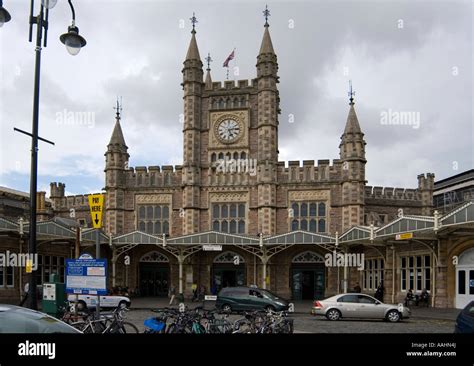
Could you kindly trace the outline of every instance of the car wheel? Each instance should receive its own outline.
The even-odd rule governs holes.
[[[326,318],[329,320],[334,320],[332,321],[339,320],[341,316],[341,312],[339,310],[335,309],[329,309],[326,314]]]
[[[230,305],[229,304],[225,304],[222,306],[222,310],[225,312],[231,313],[232,311],[232,309]]]
[[[275,307],[271,305],[267,305],[265,308],[265,309],[267,312],[274,311],[275,311]]]
[[[391,310],[387,313],[386,318],[389,322],[397,322],[401,319],[400,314],[397,310]]]

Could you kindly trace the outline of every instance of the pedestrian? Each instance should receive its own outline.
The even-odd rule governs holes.
[[[408,305],[410,301],[414,301],[415,299],[413,292],[412,288],[411,290],[410,288],[409,291],[407,293],[405,300],[405,306],[409,306]]]
[[[174,305],[176,293],[176,289],[174,285],[171,285],[169,289],[168,298],[169,296],[170,300],[169,305]]]
[[[27,282],[24,286],[24,292],[23,297],[19,305],[20,307],[23,306],[28,297],[29,287],[29,283]]]
[[[361,293],[361,288],[359,283],[357,282],[354,288],[354,292],[357,293]]]
[[[383,302],[384,291],[383,282],[384,281],[381,281],[375,293],[374,297],[381,302]]]

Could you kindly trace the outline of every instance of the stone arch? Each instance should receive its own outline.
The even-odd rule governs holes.
[[[234,263],[234,258],[236,255],[239,259],[239,263],[245,263],[245,260],[243,256],[233,251],[226,251],[222,253],[221,253],[214,257],[213,262],[214,263]]]
[[[145,262],[146,263],[169,263],[169,258],[165,255],[162,253],[158,251],[151,251],[141,256],[139,262],[141,263]]]

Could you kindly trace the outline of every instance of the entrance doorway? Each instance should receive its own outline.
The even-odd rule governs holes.
[[[324,260],[322,256],[315,252],[307,251],[298,255],[293,258],[291,272],[291,278],[292,298],[296,300],[315,300],[324,298],[325,290],[325,271]]]
[[[213,262],[210,287],[212,294],[217,295],[222,288],[227,287],[243,286],[246,284],[245,267],[245,262],[242,256],[234,252],[227,251],[217,256]]]
[[[458,265],[456,267],[456,308],[460,309],[465,307],[469,302],[474,301],[474,247],[463,252],[459,257]]]
[[[167,296],[169,287],[169,261],[166,256],[159,252],[150,252],[141,258],[139,266],[139,284],[141,296]]]

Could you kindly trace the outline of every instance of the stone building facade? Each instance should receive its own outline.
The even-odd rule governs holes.
[[[245,80],[213,82],[210,67],[204,72],[194,28],[184,62],[182,83],[184,108],[183,139],[183,164],[178,166],[130,167],[128,150],[122,129],[118,110],[111,138],[105,153],[105,184],[106,206],[103,231],[116,238],[135,231],[169,239],[208,232],[222,232],[241,237],[270,237],[292,232],[305,232],[336,237],[356,226],[380,228],[403,215],[433,216],[434,173],[419,174],[415,189],[368,186],[365,175],[366,155],[364,134],[357,118],[354,100],[350,99],[345,127],[341,120],[340,158],[332,160],[311,160],[282,162],[278,160],[278,132],[280,108],[278,61],[270,36],[269,25],[265,24],[262,42],[257,56],[256,77],[250,81]],[[171,283],[175,286],[182,281],[182,292],[190,294],[194,284],[205,286],[207,292],[215,292],[224,286],[257,284],[286,297],[296,299],[321,298],[353,287],[359,282],[364,292],[373,293],[380,282],[384,281],[386,302],[402,302],[408,288],[418,291],[439,287],[435,306],[455,306],[455,276],[448,257],[474,247],[473,238],[446,236],[440,243],[438,256],[431,248],[414,241],[406,241],[381,247],[359,244],[345,247],[346,251],[364,254],[364,270],[327,267],[324,262],[325,251],[318,246],[294,245],[277,253],[267,262],[263,263],[248,251],[236,246],[224,245],[221,251],[198,251],[187,257],[180,268],[175,257],[159,246],[137,245],[128,251],[130,264],[116,260],[114,284],[135,288],[142,296],[165,296]],[[51,183],[50,199],[56,216],[70,217],[72,211],[83,227],[91,227],[87,195],[65,196],[65,183]],[[102,255],[110,258],[113,254],[108,246],[102,246]]]

